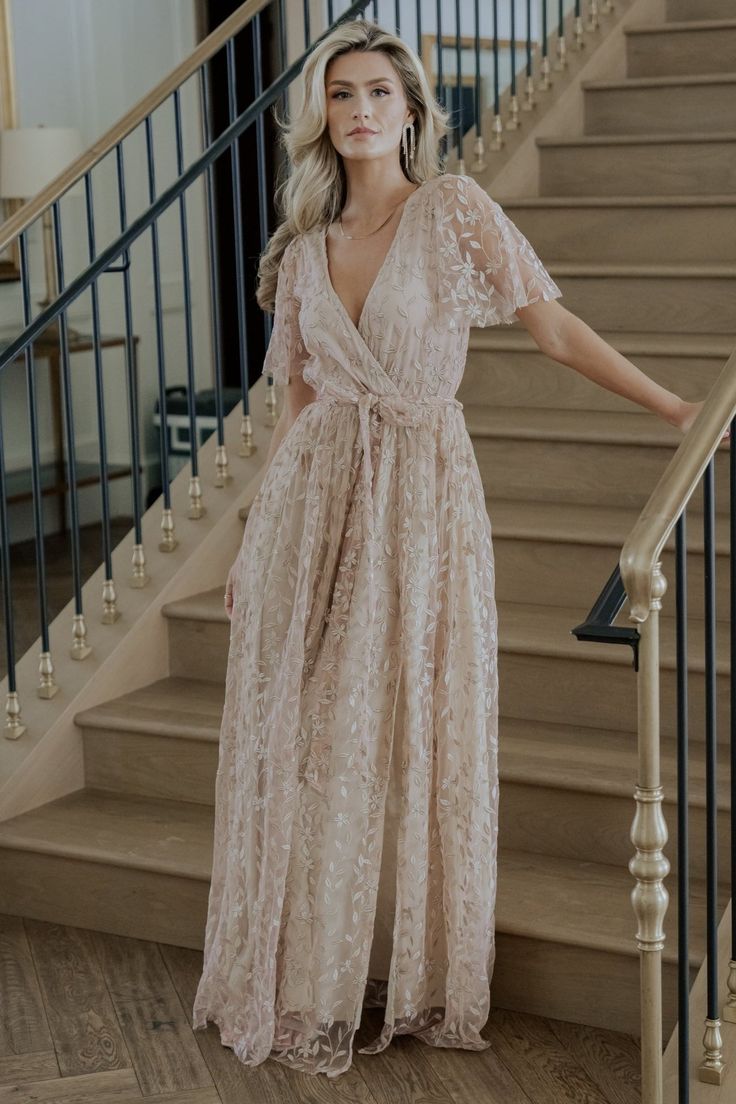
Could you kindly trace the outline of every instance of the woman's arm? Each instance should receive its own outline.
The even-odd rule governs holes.
[[[518,309],[518,318],[532,335],[541,351],[555,360],[574,369],[597,384],[646,408],[670,424],[684,431],[692,424],[703,402],[690,403],[658,384],[599,336],[591,327],[556,301],[540,302]]]

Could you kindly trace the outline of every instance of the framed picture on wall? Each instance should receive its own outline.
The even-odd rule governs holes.
[[[18,126],[15,87],[15,73],[10,14],[10,0],[0,0],[0,129],[11,129]],[[20,279],[18,246],[16,241],[5,250],[0,250],[0,281],[16,280]],[[0,225],[20,208],[21,200],[0,200]]]

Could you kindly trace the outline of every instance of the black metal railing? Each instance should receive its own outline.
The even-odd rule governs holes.
[[[376,0],[359,0],[337,15],[328,0],[325,29],[313,40],[314,8],[303,4],[305,50],[287,65],[289,33],[283,0],[248,0],[106,135],[0,229],[0,250],[17,246],[22,307],[19,333],[0,349],[0,382],[7,381],[7,370],[18,358],[24,363],[30,431],[29,497],[32,503],[41,650],[37,695],[51,698],[57,690],[48,629],[54,614],[47,598],[44,495],[69,495],[72,610],[70,656],[83,660],[91,651],[84,609],[79,488],[93,481],[99,486],[103,575],[101,623],[112,623],[120,616],[112,556],[111,479],[129,477],[134,541],[129,586],[142,587],[148,583],[142,525],[146,496],[143,481],[148,457],[143,442],[137,336],[134,330],[135,295],[144,279],[151,280],[154,336],[143,367],[146,381],[155,381],[158,410],[158,484],[148,488],[149,500],[158,490],[161,500],[161,551],[172,552],[177,545],[171,493],[173,455],[167,431],[167,403],[173,381],[164,315],[161,268],[161,218],[177,203],[185,354],[176,358],[176,382],[184,384],[190,445],[188,519],[205,516],[197,443],[195,324],[188,208],[192,186],[204,182],[207,242],[204,266],[208,274],[216,441],[214,487],[222,487],[232,478],[224,441],[225,399],[221,276],[215,167],[229,159],[229,187],[232,204],[240,421],[240,456],[254,452],[249,390],[260,373],[261,345],[248,331],[246,306],[257,259],[246,255],[240,139],[247,134],[255,140],[259,245],[265,249],[269,235],[269,169],[266,141],[266,112],[287,95],[309,52],[337,23],[360,16],[378,19]],[[461,13],[458,4],[438,1],[431,10],[416,0],[394,3],[395,26],[424,59],[430,42],[431,85],[438,99],[452,110],[455,167],[464,172],[463,151],[472,142],[474,171],[486,167],[483,125],[490,113],[491,151],[504,145],[502,132],[519,126],[519,112],[535,108],[535,92],[549,87],[547,0],[502,0]],[[5,736],[14,739],[24,732],[16,679],[17,649],[13,613],[12,541],[5,445],[0,424],[0,550],[8,691]],[[48,355],[58,359],[62,438],[57,477],[50,487],[44,480],[40,451],[38,361]],[[95,474],[79,462],[79,436],[75,420],[75,376],[71,359],[80,349],[92,351],[94,364]],[[123,347],[126,418],[117,418],[126,436],[127,463],[111,464],[108,429],[109,384],[103,369],[103,350],[112,343]],[[53,242],[55,291],[34,315],[32,308],[29,230],[42,218]],[[111,243],[98,248],[93,176],[108,154],[113,154],[119,231]],[[61,203],[76,182],[83,181],[87,259],[71,279],[65,280],[69,236],[64,233]],[[565,68],[566,37],[580,49],[585,31],[598,31],[598,4],[588,3],[589,22],[583,26],[580,0],[558,0],[556,68]],[[131,177],[126,143],[140,127],[144,133],[147,200],[141,213],[130,221],[128,196],[139,177]],[[154,113],[174,108],[165,125],[176,146],[176,178],[166,188],[158,189]],[[183,93],[188,79],[198,82],[202,151],[185,167]],[[224,53],[227,88],[227,125],[215,136],[213,124],[213,66]],[[120,293],[121,336],[110,340],[101,331],[101,298],[110,290]],[[517,15],[525,14],[526,98],[521,109],[516,98]],[[93,334],[85,338],[72,332],[68,314],[89,291]],[[236,63],[237,49],[245,41],[253,56],[249,101],[239,110],[245,94]],[[278,76],[264,88],[264,60],[270,47],[269,25],[275,28]],[[484,103],[481,59],[485,49],[494,67],[493,101]],[[134,245],[150,235],[150,265],[132,261]],[[266,387],[265,423],[275,425],[274,387]],[[501,91],[508,83],[508,64],[511,80],[506,119],[501,118]],[[472,42],[473,80],[465,78],[467,43]],[[264,340],[269,341],[273,317],[263,314]],[[455,38],[443,37],[450,26]]]

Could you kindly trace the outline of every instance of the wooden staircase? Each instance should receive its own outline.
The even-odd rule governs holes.
[[[624,538],[679,441],[680,432],[541,354],[522,327],[479,330],[473,334],[460,395],[480,466],[494,535],[499,623],[501,789],[496,961],[491,997],[494,1005],[639,1034],[639,966],[628,864],[636,766],[636,689],[630,648],[580,643],[571,635],[616,563]],[[627,79],[586,84],[584,136],[539,140],[541,196],[494,196],[531,240],[565,294],[563,303],[654,378],[690,399],[702,398],[736,342],[736,128],[734,124],[736,19],[727,0],[669,0],[669,23],[627,30]],[[84,746],[85,788],[0,824],[0,868],[5,912],[194,948],[202,947],[209,885],[215,776],[229,632],[220,586],[165,605],[170,675],[76,715]],[[663,1044],[676,1024],[675,656],[671,592],[662,611],[663,776],[671,903],[666,920]],[[703,703],[703,625],[695,615],[688,628],[691,653],[691,971],[694,979],[705,954]],[[693,610],[702,609],[702,528],[695,503],[687,518],[694,549],[689,567]],[[722,908],[726,907],[729,796],[723,776],[719,796]],[[719,738],[727,733],[727,631],[719,626]],[[729,536],[722,515],[717,524],[718,557],[725,563]],[[672,540],[664,558],[664,573],[674,587]],[[717,456],[717,486],[725,486],[726,450]],[[719,607],[725,609],[724,571],[720,571]],[[698,9],[698,24],[679,23]]]

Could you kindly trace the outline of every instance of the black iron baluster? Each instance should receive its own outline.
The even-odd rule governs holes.
[[[59,690],[54,678],[48,627],[48,615],[44,541],[45,537],[40,470],[39,441],[33,342],[27,341],[24,351],[30,432],[32,495],[35,537],[36,567],[42,649],[40,654],[38,696],[45,699],[51,699]],[[31,322],[30,273],[28,259],[27,232],[23,231],[19,236],[19,244],[24,326]]]
[[[416,11],[417,37],[417,54],[421,59],[423,55],[422,50],[422,0],[417,0],[415,5]]]
[[[213,165],[210,161],[205,174],[205,189],[208,218],[211,301],[214,366],[216,431],[217,437],[215,487],[224,487],[232,477],[228,471],[228,462],[224,439],[224,423],[222,381],[222,344],[220,304],[219,257],[217,233],[216,200]],[[202,107],[203,142],[206,151],[210,146],[210,118],[209,66],[206,61],[199,70]]]
[[[137,375],[135,346],[133,336],[132,301],[129,258],[129,248],[124,255],[128,261],[122,266],[125,325],[125,348],[129,430],[132,471],[132,488],[135,544],[133,548],[130,584],[131,588],[141,588],[151,581],[145,570],[145,556],[142,534],[142,499],[140,479],[141,462],[140,457],[138,382]],[[127,218],[124,163],[122,143],[116,144],[116,167],[120,226],[123,233],[127,230]]]
[[[458,167],[458,172],[464,175],[465,171],[463,153],[463,124],[462,97],[462,56],[460,26],[460,0],[455,0],[455,41],[456,63],[455,101],[456,121],[456,143]]]
[[[161,552],[171,552],[179,545],[175,537],[175,528],[170,493],[170,478],[167,433],[167,408],[165,358],[160,272],[160,259],[158,229],[158,218],[151,222],[151,234],[154,305],[156,329],[157,369],[160,420],[159,431],[159,451],[163,501],[164,501],[161,526],[163,536],[158,546]],[[153,146],[152,119],[149,114],[144,121],[145,125],[149,202],[154,203],[156,196],[155,169]]]
[[[703,475],[703,496],[705,644],[706,812],[707,884],[706,894],[707,910],[706,914],[707,976],[707,1013],[705,1039],[705,1056],[701,1068],[717,1069],[721,1066],[718,997],[717,897],[718,885],[717,850],[717,753],[716,730],[716,629],[714,507],[714,457],[710,458]]]
[[[395,32],[399,37],[401,33],[400,12],[400,0],[395,0],[394,11],[395,28]]]
[[[493,26],[492,47],[494,76],[493,81],[494,90],[493,95],[493,109],[494,117],[492,127],[492,134],[490,146],[491,150],[501,150],[504,144],[503,135],[503,125],[500,114],[499,57],[498,12],[498,0],[493,0]]]
[[[534,98],[534,86],[532,62],[532,25],[531,0],[526,0],[526,62],[525,95],[524,101],[521,110],[526,111],[532,111],[536,102]]]
[[[198,437],[196,421],[196,387],[194,371],[194,354],[188,232],[186,200],[186,190],[179,195],[180,234],[182,257],[182,272],[186,350],[186,365],[187,385],[186,389],[189,430],[191,474],[189,488],[189,504],[187,517],[194,520],[199,519],[207,513],[202,501],[201,481],[199,476]],[[175,88],[173,97],[177,160],[177,172],[180,177],[184,170],[180,90]]]
[[[481,127],[481,80],[480,57],[480,19],[479,0],[475,0],[474,5],[474,60],[475,64],[474,85],[474,124],[476,136],[474,146],[474,161],[472,167],[475,172],[481,171],[487,167],[483,157],[484,151],[484,142]]]
[[[688,777],[689,767],[688,696],[687,623],[687,561],[686,508],[676,522],[676,640],[677,662],[677,806],[678,842],[677,848],[678,880],[678,1035],[679,1104],[689,1104],[689,996],[690,991],[689,950],[689,794]]]
[[[64,431],[66,442],[66,469],[65,473],[69,491],[70,529],[72,569],[72,583],[74,598],[74,611],[70,656],[76,660],[83,660],[93,651],[87,641],[86,621],[84,617],[81,572],[80,532],[76,462],[76,436],[74,424],[72,382],[68,342],[68,323],[66,310],[62,309],[59,316],[60,361],[62,396],[64,411]],[[58,200],[52,204],[52,221],[54,237],[57,287],[59,292],[63,292],[65,285],[64,259],[60,209]]]
[[[93,356],[94,360],[98,434],[102,523],[103,560],[105,567],[105,576],[103,584],[103,610],[101,621],[105,624],[112,624],[120,617],[117,608],[112,565],[112,546],[110,530],[110,513],[103,369],[101,357],[98,276],[90,284],[93,331]],[[84,177],[85,187],[89,261],[94,262],[96,255],[94,216],[94,201],[91,176],[89,170]]]
[[[520,127],[517,88],[516,55],[516,1],[512,0],[510,11],[511,15],[510,20],[510,89],[509,116],[506,123],[506,130],[516,130]]]
[[[240,377],[243,408],[240,431],[241,437],[240,456],[252,455],[253,434],[249,408],[249,385],[247,355],[248,344],[247,321],[245,310],[246,296],[242,209],[242,193],[240,163],[240,138],[234,140],[230,149],[234,220],[237,309],[238,316]],[[237,82],[235,66],[234,38],[227,42],[227,62],[229,122],[234,123],[237,117]]]
[[[11,550],[7,509],[7,495],[5,465],[5,456],[2,414],[3,404],[0,400],[0,570],[2,574],[2,585],[8,689],[6,699],[6,721],[4,727],[4,736],[9,739],[17,739],[27,730],[22,721],[19,695],[17,690],[12,593],[12,575],[10,555]],[[0,389],[2,386],[2,376],[0,372]]]
[[[304,47],[306,51],[311,43],[310,3],[309,0],[303,0],[304,33]],[[253,22],[258,18],[256,15]]]
[[[442,32],[442,0],[436,0],[436,13],[437,29],[436,33],[437,65],[438,99],[441,104],[446,107],[444,92],[444,76],[443,55]],[[440,155],[443,163],[447,155],[447,150],[448,136],[444,135],[440,144]]]
[[[549,59],[548,54],[548,25],[547,0],[542,0],[542,17],[541,40],[541,74],[538,86],[539,91],[547,91],[551,86],[551,76]]]
[[[264,113],[260,112],[256,121],[256,138],[257,160],[259,236],[261,244],[261,250],[265,249],[268,238],[268,226],[266,162],[266,149],[264,125]],[[253,73],[255,98],[259,98],[263,91],[263,79],[260,17],[256,16],[254,20],[253,49]],[[265,415],[266,426],[274,426],[277,420],[276,399],[273,377],[268,376],[264,403],[266,408]],[[264,331],[265,347],[268,346],[273,326],[273,317],[269,311],[262,312]]]

